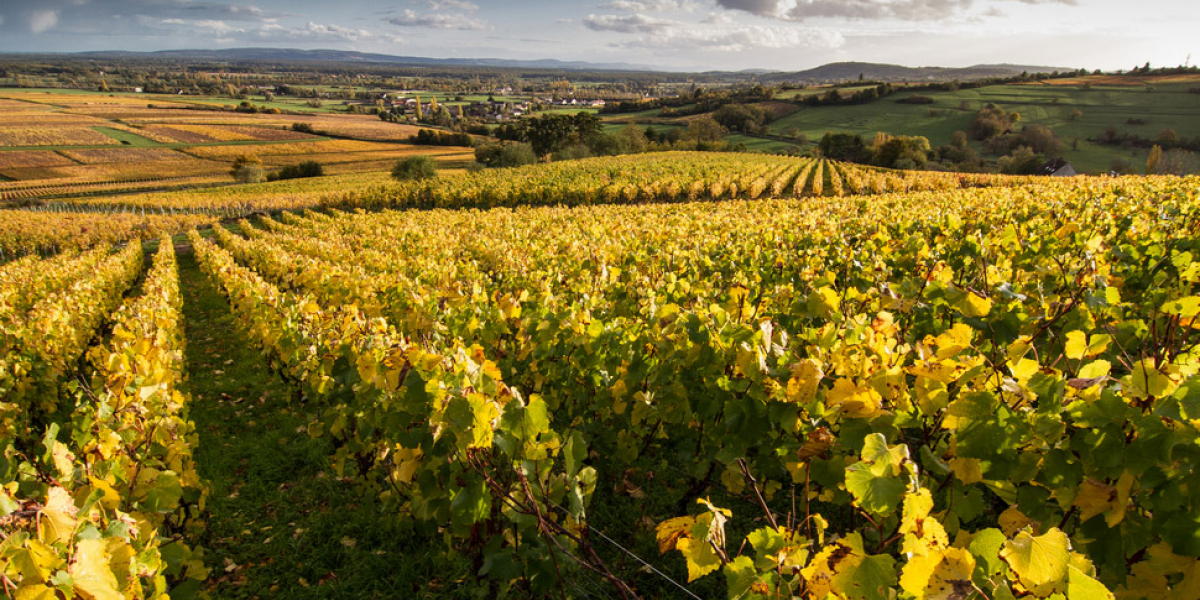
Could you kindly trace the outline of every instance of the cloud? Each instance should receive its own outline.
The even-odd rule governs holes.
[[[381,37],[367,30],[342,27],[337,25],[328,25],[315,23],[310,21],[306,27],[300,28],[287,27],[272,23],[265,24],[255,30],[248,32],[250,36],[264,42],[307,42],[318,43],[355,42],[379,39]],[[394,41],[395,38],[388,37]]]
[[[491,29],[491,25],[486,21],[472,18],[464,14],[444,13],[433,13],[422,15],[410,10],[405,10],[402,15],[385,19],[386,22],[402,27],[415,27],[450,30],[484,30]]]
[[[679,25],[678,22],[654,18],[639,14],[623,15],[597,15],[591,14],[586,17],[583,22],[586,27],[595,31],[603,32],[607,31],[631,34],[636,33],[659,34],[674,26]]]
[[[975,0],[717,0],[717,4],[726,9],[745,12],[760,16],[796,22],[817,18],[852,20],[890,20],[919,21],[940,20],[956,16],[973,6]],[[1055,3],[1076,5],[1078,0],[1017,0],[1026,4],[1040,4]]]
[[[212,35],[220,43],[279,43],[339,44],[369,41],[382,41],[399,42],[399,37],[376,34],[366,30],[311,22],[302,27],[289,27],[275,23],[266,23],[256,26],[237,25],[221,20],[200,20],[170,19],[156,20],[142,16],[138,22],[145,28],[154,29],[163,35]]]
[[[450,9],[471,12],[477,11],[480,8],[479,5],[469,1],[461,0],[428,0],[428,4],[431,10],[443,10]]]
[[[30,13],[29,23],[31,32],[36,34],[44,32],[54,27],[58,22],[58,12],[55,10],[38,10]]]
[[[845,44],[845,38],[836,31],[782,25],[772,26],[739,24],[725,19],[707,18],[698,24],[656,18],[641,14],[619,15],[592,15],[584,19],[585,26],[595,31],[623,33],[638,36],[632,40],[616,44],[621,47],[639,47],[678,50],[704,50],[728,52],[738,52],[755,49],[838,48]]]
[[[700,7],[696,2],[689,0],[613,0],[599,7],[605,9],[627,11],[640,13],[653,12],[690,12]]]

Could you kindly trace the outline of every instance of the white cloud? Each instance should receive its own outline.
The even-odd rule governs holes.
[[[464,0],[428,0],[428,4],[431,10],[442,10],[451,9],[472,12],[476,11],[480,8],[478,4]]]
[[[696,2],[689,0],[613,0],[599,7],[603,9],[620,10],[642,13],[649,12],[690,12],[700,7]]]
[[[809,48],[832,49],[845,45],[845,38],[838,32],[830,30],[752,25],[735,25],[727,27],[686,27],[667,30],[664,35],[640,39],[635,45],[685,50],[689,47],[726,52],[740,52],[755,49],[794,49]]]
[[[783,25],[773,26],[739,24],[726,19],[709,17],[698,24],[657,18],[641,14],[619,15],[593,15],[584,19],[585,26],[595,31],[624,33],[638,36],[633,40],[617,44],[623,47],[647,47],[686,51],[691,50],[705,50],[727,52],[739,52],[754,49],[838,48],[845,44],[845,38],[835,31]]]
[[[590,29],[602,32],[607,31],[631,34],[636,33],[658,34],[680,24],[679,22],[655,18],[640,14],[622,15],[600,15],[590,14],[584,20],[584,25]]]
[[[58,12],[55,10],[38,10],[30,13],[30,31],[35,34],[44,32],[54,27],[58,22]]]
[[[718,5],[727,9],[745,12],[765,17],[797,22],[817,18],[852,20],[882,20],[927,21],[942,20],[957,16],[974,6],[974,0],[717,0]],[[1059,4],[1076,5],[1078,0],[1017,0],[1025,4]]]
[[[367,30],[342,27],[337,25],[327,25],[309,22],[306,27],[300,28],[287,27],[272,23],[265,24],[255,30],[248,32],[251,36],[265,42],[270,41],[305,42],[333,43],[340,42],[355,42],[380,39],[380,37]],[[396,40],[390,36],[386,39]]]
[[[190,20],[173,18],[154,21],[147,17],[141,17],[138,22],[145,27],[157,29],[168,35],[216,35],[216,41],[223,44],[238,43],[270,43],[274,42],[289,43],[336,44],[375,41],[397,42],[401,39],[396,36],[376,34],[367,30],[309,22],[305,27],[289,27],[271,22],[249,27],[236,25],[220,20]]]
[[[402,27],[415,27],[450,30],[484,30],[491,29],[491,25],[486,21],[472,18],[464,14],[442,13],[419,14],[414,11],[406,9],[402,15],[386,19],[385,21],[394,25]]]

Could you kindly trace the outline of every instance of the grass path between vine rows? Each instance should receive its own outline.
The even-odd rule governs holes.
[[[291,404],[291,391],[277,375],[270,372],[260,352],[235,328],[229,304],[199,267],[189,247],[179,249],[181,287],[186,322],[188,372],[193,399],[190,413],[200,439],[195,454],[200,473],[210,487],[206,531],[193,541],[204,548],[212,571],[206,588],[214,599],[256,598],[464,598],[472,576],[466,561],[448,555],[439,541],[408,530],[383,513],[379,502],[353,485],[338,480],[328,461],[332,449],[325,440],[313,440],[303,431],[309,418]]]

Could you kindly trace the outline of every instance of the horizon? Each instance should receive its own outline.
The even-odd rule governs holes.
[[[311,0],[251,0],[245,4],[190,0],[47,0],[0,6],[0,52],[30,54],[120,51],[139,52],[257,48],[346,51],[444,59],[554,60],[627,65],[676,72],[769,70],[799,71],[839,61],[955,68],[989,64],[1012,64],[1113,71],[1150,63],[1153,67],[1192,64],[1193,50],[1200,59],[1200,45],[1190,33],[1199,24],[1182,1],[1152,0],[1134,5],[1113,0],[1008,0],[979,5],[969,0],[594,0],[590,2],[427,0],[353,2],[335,7]]]
[[[655,65],[617,62],[606,63],[583,60],[567,60],[548,57],[523,59],[512,59],[476,56],[470,57],[455,57],[389,54],[385,53],[331,48],[305,48],[274,46],[247,46],[210,49],[187,47],[140,51],[135,51],[113,48],[78,51],[10,51],[0,49],[0,56],[32,56],[89,57],[98,54],[115,54],[128,53],[138,55],[146,55],[160,53],[189,53],[262,50],[286,52],[342,52],[403,58],[429,60],[468,61],[477,60],[481,61],[548,62],[556,61],[565,64],[587,64],[596,66],[603,71],[620,71],[617,66],[635,67],[640,71],[687,74],[756,72],[769,73],[783,73],[803,71],[843,64],[856,64],[913,69],[962,69],[996,67],[1030,67],[1045,68],[1064,72],[1081,68],[1068,65],[1038,65],[1006,62],[979,63],[953,67],[936,64],[904,64],[888,62],[870,62],[851,60],[829,62],[788,70],[750,67],[745,69],[727,70],[692,71],[668,68],[658,69]],[[367,64],[388,65],[382,62]]]

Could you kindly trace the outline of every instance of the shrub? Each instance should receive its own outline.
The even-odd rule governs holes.
[[[322,165],[314,161],[305,161],[295,165],[286,166],[279,171],[268,175],[268,181],[272,181],[301,178],[318,177],[324,175]]]
[[[896,103],[905,104],[923,105],[934,104],[935,100],[931,97],[919,95],[913,95],[895,100]]]
[[[263,173],[262,162],[258,157],[250,155],[242,155],[235,160],[231,169],[230,174],[238,183],[257,183],[263,181]]]
[[[512,167],[535,163],[537,159],[530,144],[526,143],[490,144],[477,146],[475,150],[476,161],[490,168],[503,168]]]
[[[392,171],[392,177],[397,180],[404,181],[429,179],[437,176],[437,169],[435,161],[431,158],[427,156],[413,156],[399,160],[394,167]]]

